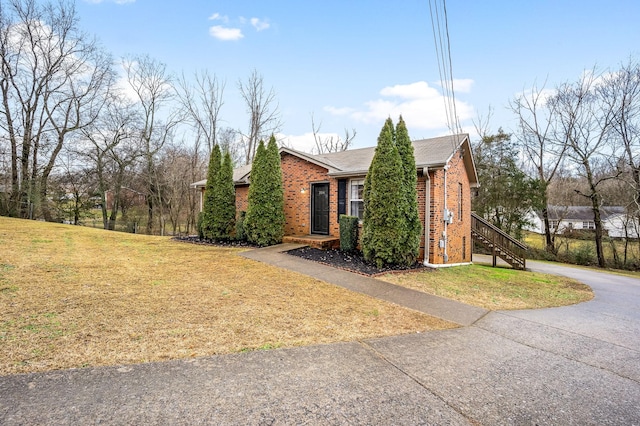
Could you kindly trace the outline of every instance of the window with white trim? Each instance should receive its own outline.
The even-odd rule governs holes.
[[[361,220],[363,219],[364,207],[363,195],[364,185],[364,179],[355,179],[350,181],[349,190],[350,210],[349,215],[357,217]]]
[[[595,229],[595,223],[592,221],[583,221],[582,226],[583,229],[588,229],[592,230]]]

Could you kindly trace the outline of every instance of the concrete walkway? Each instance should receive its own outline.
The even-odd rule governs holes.
[[[594,289],[597,297],[591,302],[560,308],[525,311],[490,312],[469,327],[352,342],[246,353],[177,361],[0,377],[0,425],[170,424],[279,425],[297,424],[320,425],[348,424],[387,425],[391,424],[512,425],[640,425],[640,279],[559,266],[528,264],[532,269],[552,267],[554,271],[583,281]],[[299,262],[307,268],[310,262]]]
[[[344,288],[403,306],[464,326],[471,325],[488,313],[488,310],[441,297],[435,296],[389,283],[373,278],[339,269],[283,253],[304,246],[296,244],[281,244],[240,253],[244,257],[301,273]]]

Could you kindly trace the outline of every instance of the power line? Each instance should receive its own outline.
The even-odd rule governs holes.
[[[439,73],[443,95],[447,125],[452,134],[459,134],[463,132],[459,122],[455,100],[454,83],[452,68],[451,49],[448,24],[448,19],[446,5],[446,0],[442,0],[442,4],[440,8],[438,0],[430,0],[429,4],[433,34]]]

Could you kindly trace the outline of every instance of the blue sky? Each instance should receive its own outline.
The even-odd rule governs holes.
[[[154,0],[77,0],[81,28],[95,36],[116,58],[128,55],[146,54],[165,63],[170,72],[189,75],[205,69],[227,83],[221,115],[225,126],[241,129],[247,128],[247,117],[237,89],[238,79],[246,80],[254,68],[263,76],[265,85],[276,93],[282,115],[282,137],[294,148],[310,150],[311,115],[322,124],[322,132],[344,135],[344,129],[356,129],[355,147],[373,146],[386,117],[391,116],[395,122],[402,112],[413,139],[442,135],[449,132],[446,124],[428,1],[328,0],[317,1],[271,0],[176,1]],[[640,60],[640,1],[619,1],[535,0],[474,1],[448,0],[447,7],[452,65],[461,126],[471,133],[474,119],[493,108],[492,131],[502,126],[507,132],[514,127],[513,115],[506,108],[510,99],[535,84],[549,87],[578,78],[585,69],[617,67],[632,56]]]

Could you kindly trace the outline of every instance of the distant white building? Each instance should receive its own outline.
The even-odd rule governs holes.
[[[550,206],[548,208],[548,213],[551,229],[558,234],[574,230],[595,230],[595,225],[593,218],[593,212],[590,206]],[[620,206],[604,206],[600,208],[603,227],[610,237],[619,238],[638,238],[640,234],[640,224],[637,218],[627,214],[626,209]],[[540,234],[544,234],[544,224],[541,212],[532,212],[527,218],[531,225],[526,230]]]

